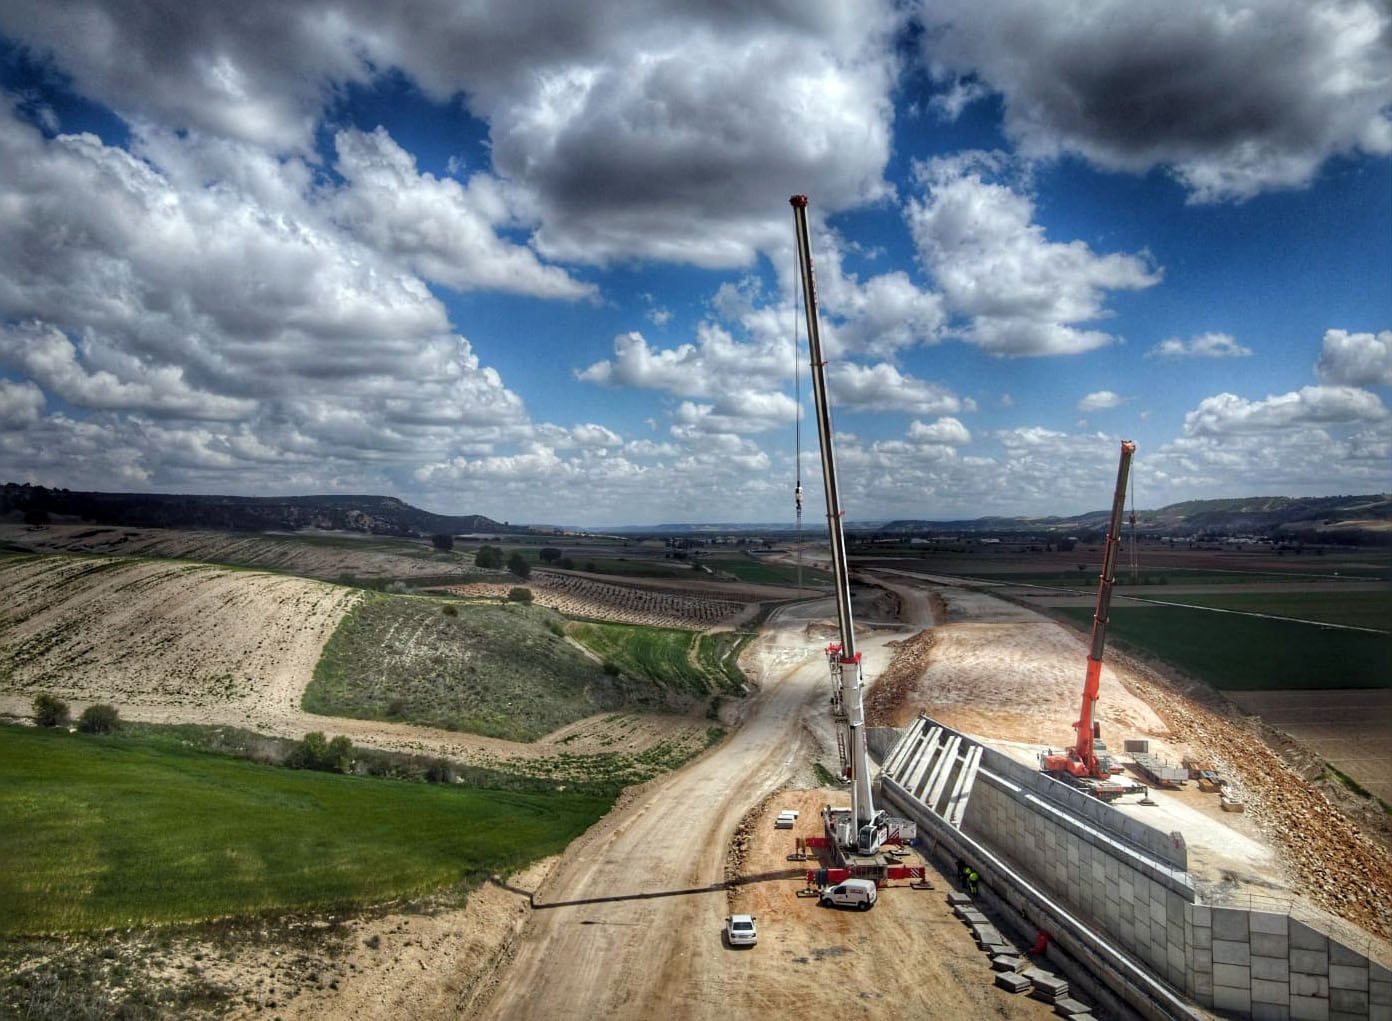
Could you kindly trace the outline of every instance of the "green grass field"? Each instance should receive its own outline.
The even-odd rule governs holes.
[[[638,680],[658,691],[667,692],[679,697],[701,697],[714,690],[729,688],[723,669],[712,673],[692,662],[692,651],[697,635],[690,630],[603,623],[572,624],[569,634],[632,681]],[[718,651],[703,659],[718,658]]]
[[[1376,592],[1255,592],[1200,594],[1167,594],[1131,592],[1127,594],[1196,606],[1218,608],[1333,624],[1388,630],[1392,625],[1392,591]]]
[[[699,562],[715,572],[732,575],[744,583],[795,586],[798,582],[798,566],[780,562],[774,562],[742,556],[703,556]],[[815,569],[809,564],[803,564],[801,576],[803,585],[823,585],[832,583],[832,577],[828,572]]]
[[[587,794],[498,792],[297,771],[209,755],[142,738],[97,738],[15,727],[0,729],[0,936],[78,931],[293,910],[372,904],[475,883],[492,872],[506,873],[561,850],[609,809],[612,798]]]
[[[1329,629],[1321,626],[1177,607],[1113,607],[1110,613],[1108,638],[1152,655],[1203,680],[1218,690],[1357,688],[1392,688],[1392,639],[1385,635]],[[1091,626],[1092,609],[1068,608],[1057,611],[1084,630]]]

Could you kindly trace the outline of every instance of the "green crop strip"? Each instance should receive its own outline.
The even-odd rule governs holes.
[[[613,799],[595,794],[502,792],[305,772],[238,761],[138,739],[97,738],[0,726],[0,935],[77,931],[312,908],[364,905],[475,883],[483,876],[511,871],[560,850],[608,810]]]

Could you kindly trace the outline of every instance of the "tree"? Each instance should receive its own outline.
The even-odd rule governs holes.
[[[33,701],[33,709],[35,725],[42,727],[66,727],[70,718],[69,708],[66,703],[48,694],[38,694]]]
[[[530,589],[523,587],[512,587],[508,594],[508,600],[514,602],[526,603],[530,604],[533,600],[533,596]]]
[[[454,539],[452,535],[446,534],[434,534],[431,538],[432,545],[437,549],[448,551],[453,549],[454,545]]]
[[[108,734],[120,729],[121,723],[117,709],[113,706],[108,704],[93,704],[83,711],[77,725],[80,732],[88,734]]]
[[[348,773],[352,765],[352,747],[349,738],[340,735],[329,741],[322,732],[309,732],[301,742],[295,745],[286,757],[285,764],[292,768]]]
[[[514,552],[509,558],[507,562],[507,568],[510,573],[521,579],[527,579],[530,574],[530,566],[524,556],[519,552]]]
[[[551,564],[562,559],[563,553],[561,549],[553,547],[542,547],[539,552],[540,559],[546,563]]]
[[[482,569],[499,569],[503,567],[504,560],[502,552],[497,546],[483,545],[475,552],[475,565]]]
[[[349,773],[352,767],[352,746],[350,741],[346,736],[340,735],[332,739],[328,744],[323,764],[320,768],[341,773]]]

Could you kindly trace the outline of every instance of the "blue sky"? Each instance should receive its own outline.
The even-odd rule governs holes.
[[[792,521],[800,407],[802,478],[813,520],[821,503],[788,196],[808,194],[843,505],[851,520],[1066,514],[1106,507],[1121,438],[1136,440],[1135,503],[1144,509],[1192,498],[1392,491],[1392,13],[1370,0],[965,2],[539,3],[153,2],[9,0],[0,17],[0,480],[84,489],[245,494],[377,493],[441,512],[573,525]]]

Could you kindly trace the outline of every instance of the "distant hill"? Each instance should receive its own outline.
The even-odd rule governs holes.
[[[1282,540],[1370,543],[1392,542],[1392,494],[1296,498],[1266,497],[1188,501],[1136,513],[1136,529],[1142,536],[1259,536]],[[1045,534],[1103,532],[1107,527],[1108,511],[1100,510],[1070,517],[991,517],[956,521],[896,520],[877,527],[876,532],[891,534],[962,532]]]
[[[18,519],[46,515],[50,520],[69,519],[111,525],[231,531],[292,531],[314,529],[397,536],[521,532],[529,531],[479,515],[439,515],[416,508],[392,497],[327,495],[288,497],[257,497],[81,492],[7,483],[0,490],[0,516]]]

